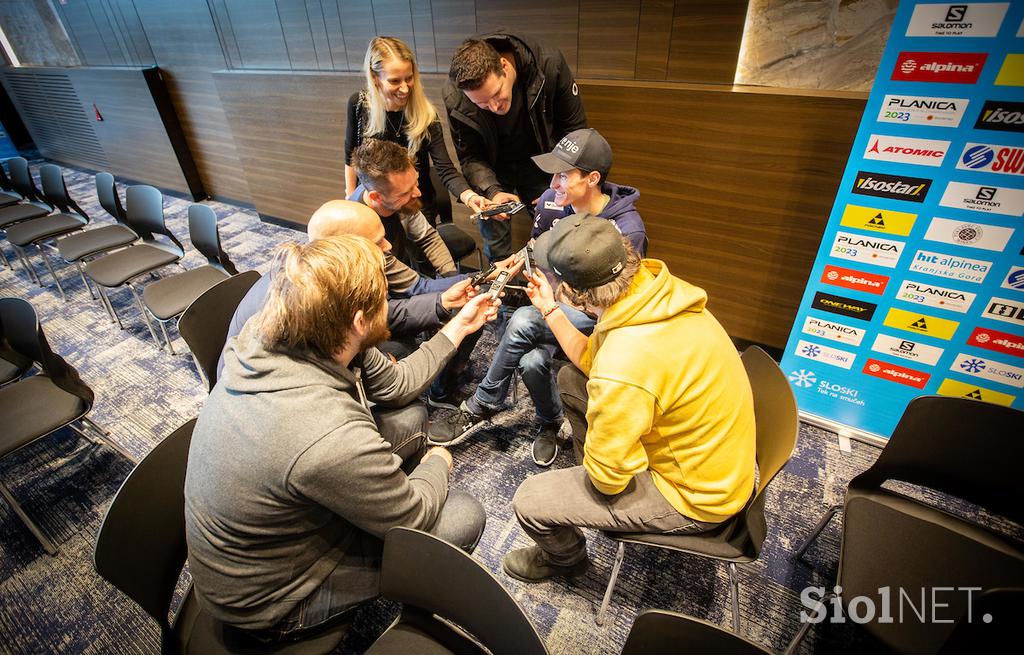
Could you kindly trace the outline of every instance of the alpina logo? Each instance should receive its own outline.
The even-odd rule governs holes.
[[[901,71],[906,74],[910,74],[914,72],[917,68],[917,64],[916,60],[912,59],[906,59],[900,66]]]
[[[883,379],[920,389],[926,387],[930,374],[873,359],[868,359],[862,372]]]
[[[967,341],[967,344],[977,347],[1018,357],[1024,357],[1024,337],[1017,335],[987,328],[979,327],[974,330]]]
[[[867,292],[878,295],[883,294],[889,281],[887,276],[869,273],[831,265],[826,265],[822,278],[822,282],[841,287]]]
[[[892,80],[905,81],[974,84],[978,80],[988,56],[984,53],[907,52],[901,52],[892,75]]]

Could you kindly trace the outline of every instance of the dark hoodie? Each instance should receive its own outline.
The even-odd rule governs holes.
[[[570,132],[588,127],[586,117],[573,74],[558,48],[549,47],[523,35],[504,30],[476,37],[491,43],[499,52],[512,51],[516,60],[517,84],[526,90],[525,104],[538,149],[537,154],[551,151],[561,138]],[[494,171],[501,145],[493,113],[475,106],[449,79],[445,85],[443,95],[455,147],[465,178],[474,189],[489,198],[503,189]]]
[[[641,195],[638,190],[632,187],[604,182],[601,189],[603,194],[608,195],[610,199],[608,203],[598,216],[612,220],[623,236],[627,237],[641,258],[646,255],[648,241],[644,224],[634,205]],[[554,201],[555,193],[554,189],[549,189],[540,197],[535,210],[535,219],[531,235],[534,239],[554,226],[559,219],[578,213],[571,205],[560,207]]]
[[[330,360],[268,351],[256,336],[255,321],[250,321],[224,351],[225,371],[202,408],[192,439],[185,484],[185,521],[191,573],[202,605],[217,619],[248,629],[270,628],[316,589],[349,551],[367,539],[380,539],[394,525],[429,530],[447,498],[448,470],[443,458],[429,457],[408,476],[400,469],[400,460],[381,437],[367,405],[368,399],[385,406],[403,406],[419,396],[455,351],[451,342],[440,332],[397,365],[373,347],[345,368]],[[376,595],[376,590],[367,590],[367,599]]]

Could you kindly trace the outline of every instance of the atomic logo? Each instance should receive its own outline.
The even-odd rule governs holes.
[[[812,386],[816,383],[816,377],[813,372],[800,369],[800,370],[791,372],[789,379],[796,387],[808,388]]]
[[[961,362],[960,367],[970,373],[978,373],[982,371],[987,367],[984,361],[979,359],[968,359]]]

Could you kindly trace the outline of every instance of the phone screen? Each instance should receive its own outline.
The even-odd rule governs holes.
[[[527,280],[532,280],[533,274],[532,249],[528,246],[523,248],[524,262],[524,270],[527,276]]]
[[[491,285],[489,292],[492,298],[498,298],[498,297],[505,286],[509,276],[508,270],[502,270]]]

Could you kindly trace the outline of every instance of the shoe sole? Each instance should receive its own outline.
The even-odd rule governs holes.
[[[546,462],[542,462],[537,459],[533,454],[533,450],[531,448],[531,459],[537,466],[542,467],[549,467],[554,462],[558,455],[559,451],[559,446],[556,440],[555,448],[554,452],[550,460]]]
[[[533,584],[551,581],[555,577],[572,578],[578,577],[586,573],[589,567],[589,561],[586,565],[578,569],[572,569],[568,571],[559,573],[542,579],[532,579],[521,576],[509,570],[503,561],[502,564],[502,569],[505,574],[512,578],[525,583]]]
[[[436,446],[446,447],[458,445],[466,440],[482,428],[489,420],[485,418],[485,419],[465,431],[457,437],[448,441],[435,441],[428,433],[427,438],[427,445]]]
[[[434,400],[428,396],[427,401],[427,405],[433,408],[440,409],[458,410],[460,408],[456,405],[452,404]]]

